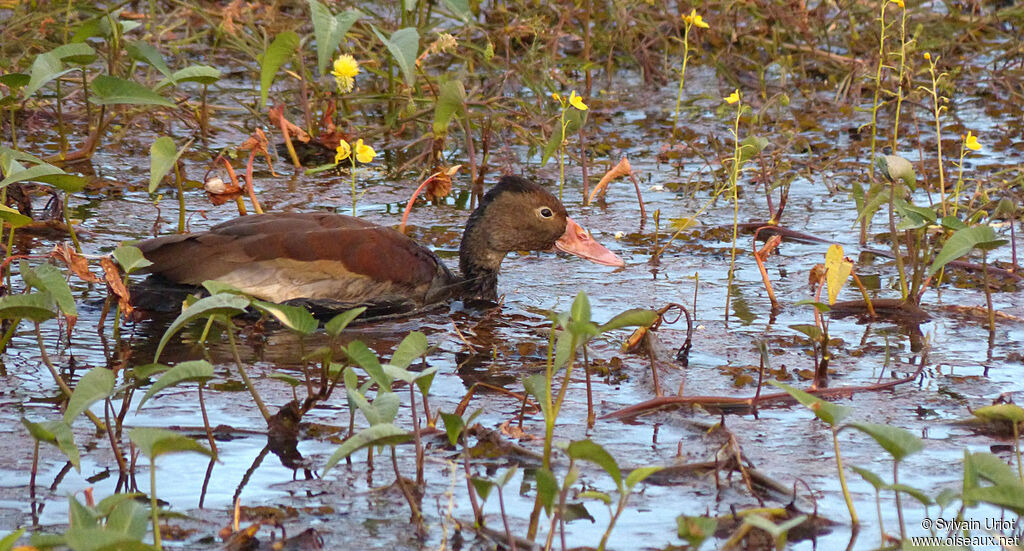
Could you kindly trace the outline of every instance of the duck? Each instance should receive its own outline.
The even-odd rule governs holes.
[[[568,215],[563,203],[541,186],[521,176],[504,175],[485,195],[466,223],[459,249],[459,274],[455,274],[433,251],[393,228],[377,225],[356,217],[325,212],[303,213],[269,213],[243,216],[215,226],[203,232],[162,236],[135,243],[151,265],[139,271],[174,286],[197,286],[207,280],[219,280],[259,299],[277,303],[313,304],[333,310],[363,306],[394,312],[412,310],[453,300],[495,302],[498,298],[497,282],[501,264],[509,252],[559,250],[602,265],[623,267],[623,260],[598,242]]]

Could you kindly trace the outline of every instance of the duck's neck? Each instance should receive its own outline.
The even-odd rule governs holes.
[[[501,263],[508,252],[492,250],[488,238],[488,229],[486,223],[482,222],[486,205],[482,204],[472,213],[467,223],[460,246],[460,269],[462,277],[462,298],[497,301],[497,279]]]

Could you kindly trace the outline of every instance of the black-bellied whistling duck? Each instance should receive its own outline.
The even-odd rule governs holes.
[[[280,213],[245,216],[218,225],[205,232],[164,236],[144,241],[137,245],[153,265],[144,270],[177,284],[198,285],[206,280],[218,280],[232,285],[255,297],[274,302],[305,300],[345,307],[358,305],[419,307],[452,299],[497,300],[497,272],[509,251],[558,249],[601,264],[623,267],[624,261],[591,238],[580,226],[569,218],[561,201],[539,186],[518,176],[504,176],[485,196],[467,221],[460,247],[460,276],[455,276],[433,252],[398,231],[349,216],[323,213]]]

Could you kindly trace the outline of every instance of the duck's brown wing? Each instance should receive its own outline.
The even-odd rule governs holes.
[[[317,213],[299,214],[277,213],[240,217],[200,233],[166,236],[144,241],[136,244],[153,264],[145,270],[180,284],[197,285],[206,280],[221,280],[257,297],[276,302],[300,299],[324,299],[349,304],[363,304],[407,300],[423,305],[446,297],[445,290],[455,282],[454,276],[432,252],[397,231],[348,216]]]

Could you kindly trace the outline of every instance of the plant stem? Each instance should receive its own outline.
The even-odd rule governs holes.
[[[158,513],[159,507],[156,495],[155,458],[151,458],[150,465],[150,490],[151,512],[153,525],[154,543],[157,549],[162,549],[161,539],[159,526]]]
[[[833,427],[832,433],[838,473],[842,490],[850,515],[852,525],[859,525],[858,517],[853,504],[851,495],[848,488],[845,476],[838,440],[838,430]]]
[[[689,50],[688,35],[693,24],[686,22],[684,30],[684,53],[682,65],[680,73],[680,79],[677,96],[672,131],[672,139],[675,140],[677,135],[677,127],[682,95],[684,86],[685,76],[688,59]]]
[[[727,298],[725,306],[725,319],[727,324],[729,315],[729,308],[731,300],[731,292],[735,271],[736,247],[738,235],[738,213],[739,209],[738,198],[738,181],[740,157],[740,149],[738,133],[738,129],[740,118],[742,111],[742,103],[738,103],[735,121],[733,130],[734,140],[734,151],[732,173],[730,179],[734,209],[733,231],[732,235],[730,269],[728,275],[727,288],[726,292]]]
[[[234,327],[231,319],[225,317],[224,321],[234,359],[240,375],[253,398],[264,419],[269,423],[271,415],[252,383],[241,360],[240,356],[234,335]]]
[[[891,245],[897,266],[902,300],[906,301],[908,296],[908,290],[905,272],[905,268],[900,250],[898,236],[896,229],[895,222],[894,205],[896,182],[891,180],[890,185],[889,212],[888,215],[889,221],[890,237]]]

